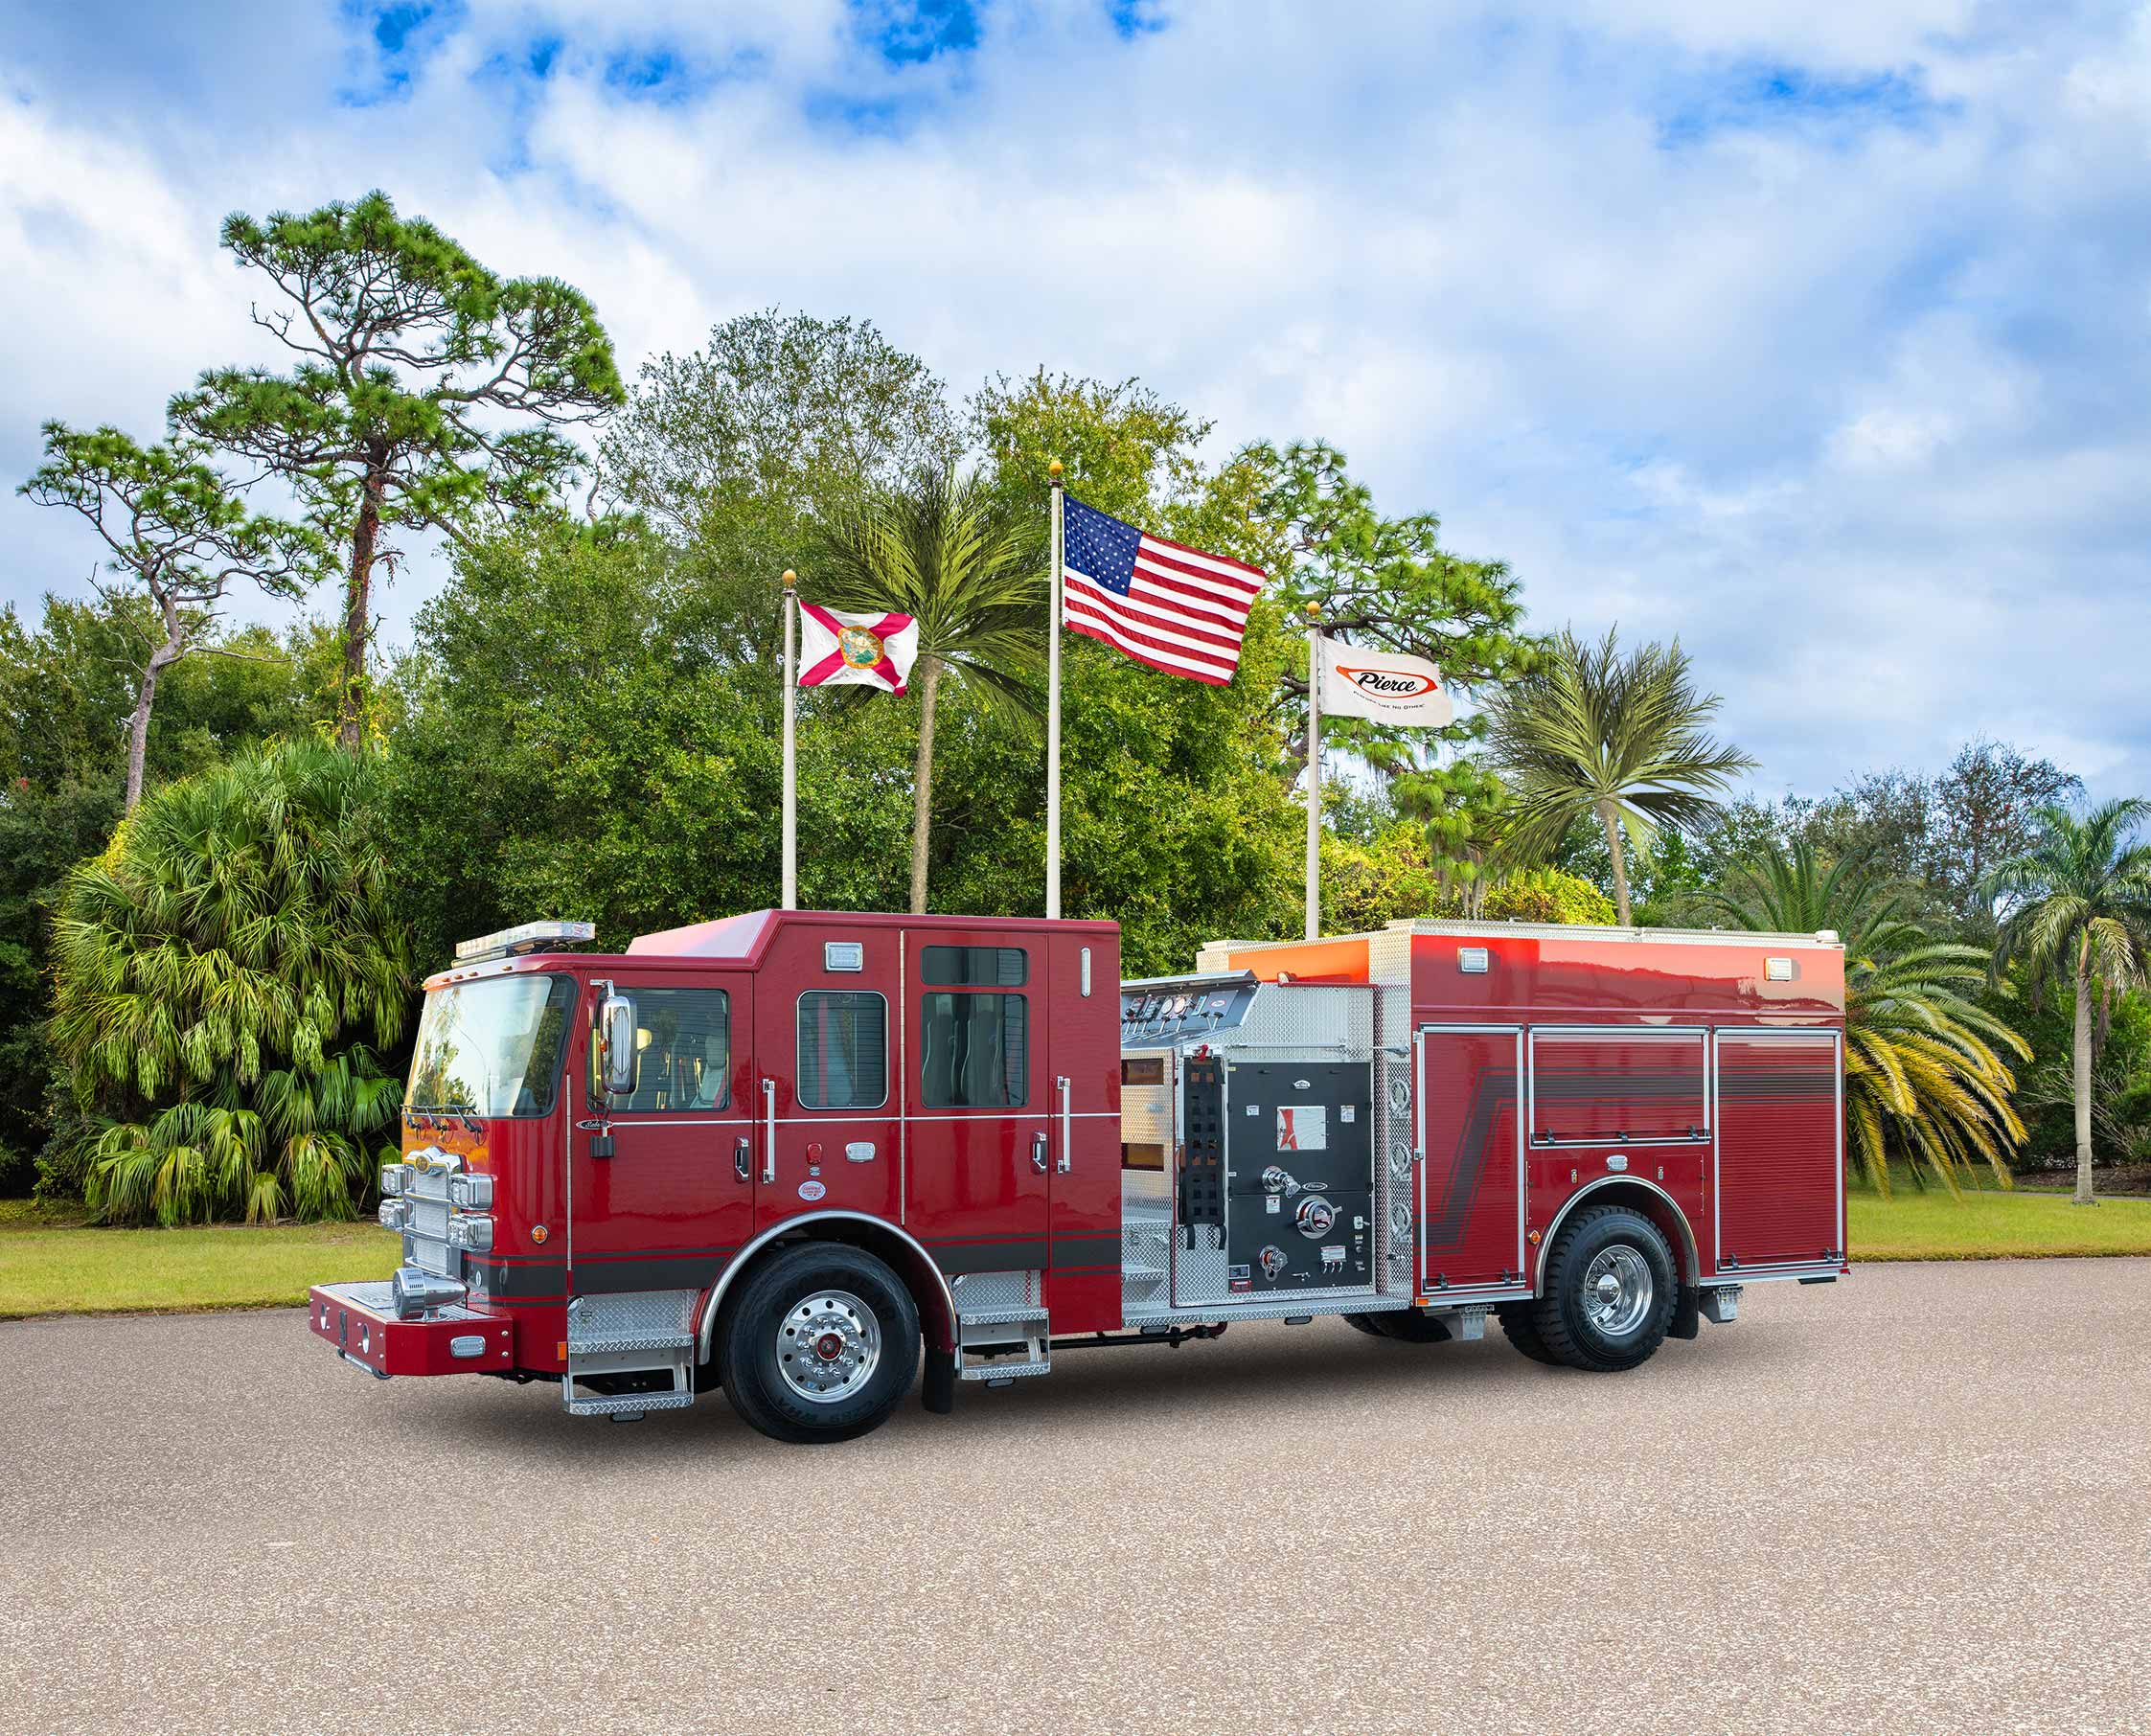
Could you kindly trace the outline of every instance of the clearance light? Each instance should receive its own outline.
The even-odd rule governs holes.
[[[452,1205],[465,1210],[479,1211],[491,1210],[494,1199],[494,1179],[488,1174],[458,1174],[450,1176],[447,1183],[447,1199]]]
[[[534,950],[552,944],[584,942],[594,938],[594,925],[587,922],[539,921],[458,943],[455,955],[458,961],[465,962]]]
[[[491,1217],[461,1215],[449,1219],[447,1240],[450,1245],[471,1252],[489,1252],[493,1245],[494,1224]]]

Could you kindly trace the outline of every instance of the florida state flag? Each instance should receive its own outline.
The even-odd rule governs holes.
[[[903,696],[907,676],[919,650],[916,618],[901,613],[877,614],[834,610],[803,603],[799,604],[801,633],[799,687],[844,684],[870,685]]]

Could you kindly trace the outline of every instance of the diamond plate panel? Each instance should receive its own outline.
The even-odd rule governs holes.
[[[569,1329],[571,1339],[624,1340],[671,1339],[693,1331],[693,1314],[698,1292],[692,1289],[577,1296],[569,1305]]]
[[[964,1274],[950,1282],[957,1312],[966,1315],[1015,1318],[1042,1309],[1041,1272],[1036,1270],[1010,1270]]]

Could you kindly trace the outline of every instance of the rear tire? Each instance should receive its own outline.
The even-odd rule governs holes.
[[[1535,1317],[1536,1303],[1524,1302],[1499,1305],[1496,1312],[1504,1334],[1513,1347],[1528,1359],[1547,1366],[1562,1366],[1561,1360],[1547,1347],[1538,1329]]]
[[[1532,1311],[1533,1323],[1549,1355],[1566,1365],[1595,1372],[1621,1372],[1646,1361],[1664,1340],[1678,1299],[1678,1278],[1672,1253],[1664,1237],[1649,1220],[1629,1207],[1611,1204],[1580,1211],[1563,1227],[1548,1259],[1546,1293]]]
[[[1448,1341],[1452,1335],[1447,1325],[1429,1312],[1413,1308],[1373,1314],[1371,1320],[1374,1330],[1383,1336],[1397,1341],[1419,1344]]]
[[[723,1382],[734,1409],[755,1429],[779,1441],[803,1444],[834,1443],[862,1436],[884,1421],[913,1383],[919,1365],[921,1339],[918,1310],[904,1284],[885,1263],[860,1249],[835,1243],[802,1243],[784,1250],[751,1278],[723,1322]]]
[[[1375,1322],[1379,1316],[1365,1313],[1345,1313],[1339,1316],[1348,1326],[1362,1334],[1379,1337],[1384,1336]]]

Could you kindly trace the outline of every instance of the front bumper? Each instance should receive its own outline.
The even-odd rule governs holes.
[[[514,1321],[453,1305],[442,1308],[428,1318],[398,1319],[388,1282],[318,1285],[309,1291],[309,1330],[328,1341],[342,1358],[384,1379],[399,1375],[440,1375],[513,1368]]]

